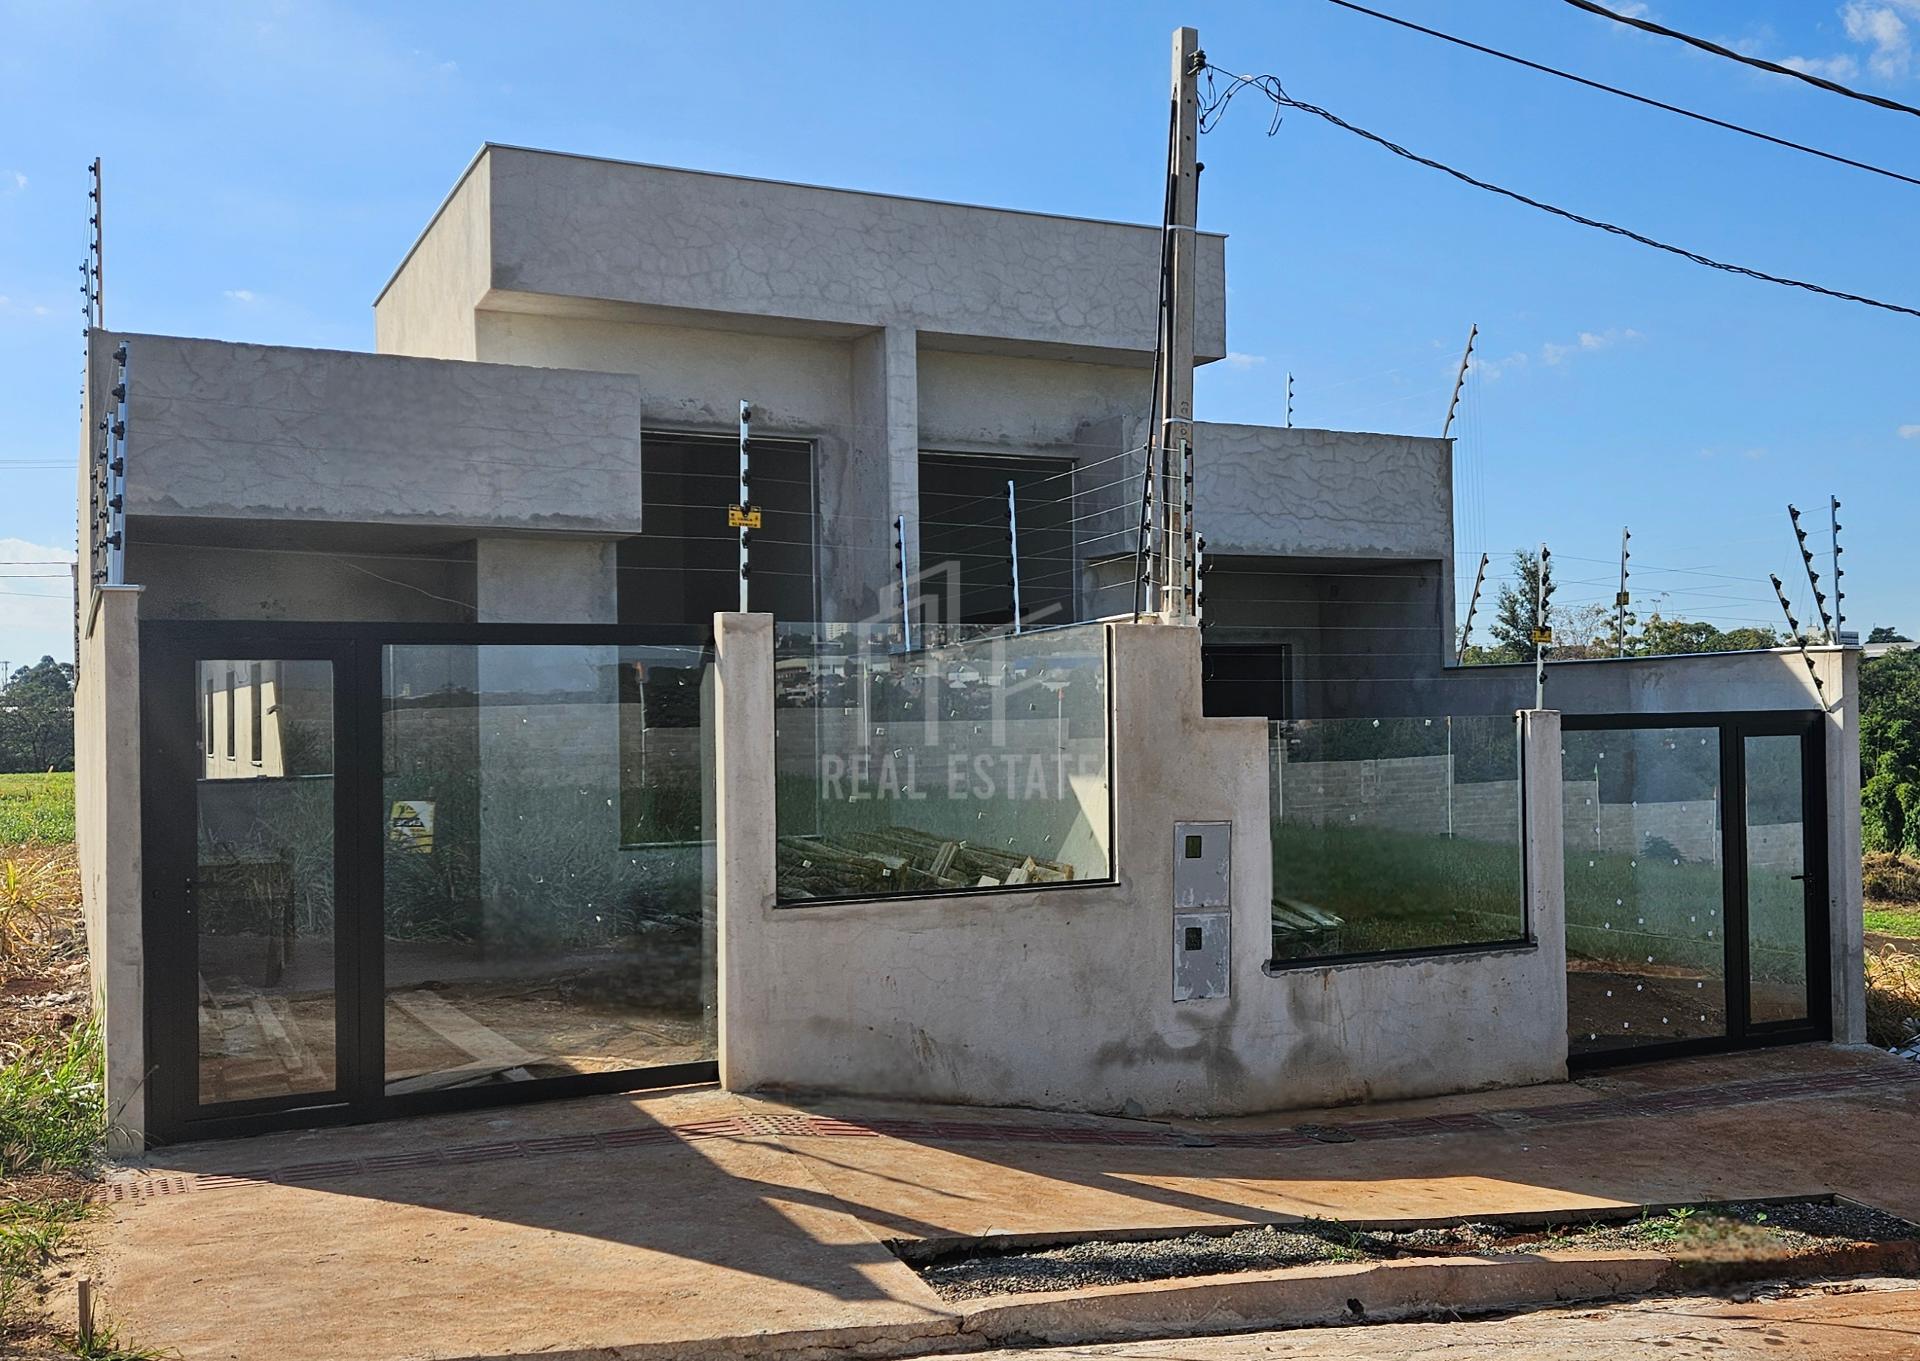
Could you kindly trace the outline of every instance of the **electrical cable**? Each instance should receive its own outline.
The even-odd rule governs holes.
[[[1920,187],[1920,178],[1780,137],[1601,82],[1481,44],[1346,0],[1326,0],[1330,4],[1533,70],[1729,131],[1782,147]]]
[[[1214,93],[1211,72],[1221,69],[1209,66],[1209,95],[1202,109],[1202,132],[1217,126],[1233,96],[1242,88],[1256,88],[1276,105],[1269,135],[1277,132],[1285,108],[1292,108],[1312,115],[1410,161],[1445,174],[1468,185],[1589,228],[1609,233],[1718,271],[1920,319],[1920,309],[1839,290],[1722,261],[1603,220],[1591,218],[1477,178],[1451,166],[1416,153],[1384,137],[1350,123],[1326,109],[1290,97],[1275,76],[1228,75],[1229,83],[1224,92]]]
[[[1744,54],[1687,33],[1611,9],[1592,0],[1564,0],[1569,4],[1586,12],[1630,26],[1652,34],[1677,40],[1704,51],[1774,74],[1802,81],[1827,91],[1892,111],[1905,113],[1920,117],[1920,109],[1888,98],[1859,91],[1812,73]]]

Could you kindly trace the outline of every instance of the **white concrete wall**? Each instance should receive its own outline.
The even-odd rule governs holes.
[[[1110,626],[1116,882],[1075,888],[773,908],[772,658],[770,628],[763,616],[720,616],[721,1081],[732,1089],[780,1085],[941,1101],[1114,1111],[1230,1113],[1547,1080],[1565,1073],[1564,946],[1559,924],[1558,742],[1551,715],[1534,715],[1535,814],[1556,830],[1531,863],[1535,944],[1526,948],[1401,962],[1291,969],[1269,976],[1271,878],[1265,721],[1200,717],[1197,632],[1149,624]],[[1186,819],[1234,821],[1231,996],[1181,1004],[1171,1000],[1173,822]]]
[[[109,1142],[115,1152],[137,1152],[145,1122],[144,1078],[146,1073],[142,920],[142,829],[140,804],[139,587],[102,588],[96,610],[88,608],[85,592],[75,709],[76,837],[94,1004],[103,1026],[106,1061],[106,1107],[114,1131]]]

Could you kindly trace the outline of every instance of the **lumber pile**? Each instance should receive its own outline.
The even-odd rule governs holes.
[[[993,886],[1063,882],[1074,878],[1073,866],[1020,853],[941,837],[908,827],[836,832],[818,837],[785,837],[777,843],[777,879],[781,900],[923,892]]]
[[[1319,907],[1297,899],[1275,896],[1272,901],[1271,914],[1275,934],[1290,934],[1307,935],[1337,929],[1345,923],[1341,918]]]

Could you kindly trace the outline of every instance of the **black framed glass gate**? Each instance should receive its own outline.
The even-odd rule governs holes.
[[[151,1131],[172,1140],[710,1079],[714,1076],[714,915],[710,757],[710,646],[693,632],[619,626],[149,623],[142,636],[144,931]]]
[[[1820,1038],[1830,1034],[1823,716],[1816,712],[1563,716],[1564,835],[1570,1063],[1586,1065]]]

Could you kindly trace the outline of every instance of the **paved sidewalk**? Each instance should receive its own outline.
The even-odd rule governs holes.
[[[891,1253],[884,1240],[1178,1228],[1313,1215],[1373,1221],[1836,1192],[1920,1221],[1920,1174],[1908,1153],[1920,1118],[1920,1067],[1871,1052],[1808,1047],[1628,1070],[1570,1085],[1240,1120],[1171,1123],[842,1101],[770,1101],[699,1088],[210,1144],[161,1153],[107,1187],[105,1306],[130,1338],[186,1358],[497,1358],[635,1348],[635,1354],[743,1356],[817,1345],[951,1346],[956,1314]]]

